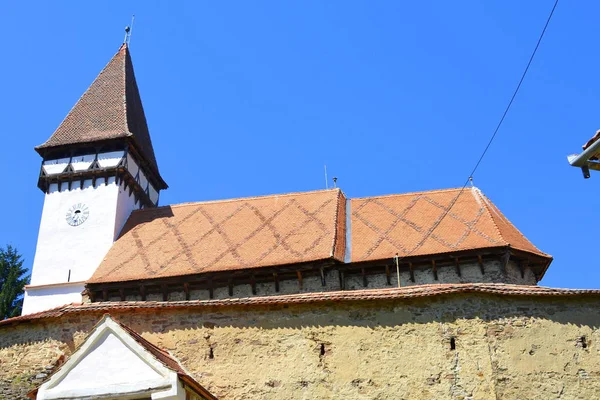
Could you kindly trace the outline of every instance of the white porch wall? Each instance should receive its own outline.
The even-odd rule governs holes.
[[[150,184],[148,185],[149,189],[149,196],[152,203],[156,205],[158,204],[159,197],[158,190],[157,192],[152,184]]]
[[[95,159],[95,155],[91,154],[90,155],[86,155],[74,157],[72,158],[71,163],[72,166],[75,171],[81,171],[89,169],[89,168],[94,160]]]
[[[119,187],[119,192],[116,213],[115,225],[114,230],[113,240],[117,239],[124,225],[132,211],[140,208],[140,202],[135,203],[135,197],[133,194],[129,195],[129,190],[124,188],[124,183],[121,183]]]
[[[57,286],[52,286],[40,288],[25,288],[24,302],[22,311],[22,315],[30,314],[67,304],[75,302],[77,303],[82,301],[81,293],[84,289],[84,283],[78,283],[74,284],[70,284]]]
[[[124,151],[117,151],[113,152],[102,153],[98,154],[98,162],[101,168],[113,167],[118,165],[124,155]]]
[[[80,360],[76,368],[72,369],[63,379],[58,387],[63,390],[67,390],[117,386],[138,382],[162,380],[167,380],[127,347],[122,341],[113,334],[107,334],[96,342],[90,349],[90,353]],[[114,392],[107,389],[108,393]]]
[[[138,165],[130,154],[127,154],[127,168],[132,176],[135,177],[139,169],[139,167]]]
[[[63,159],[48,160],[43,162],[43,169],[45,173],[50,175],[62,173],[69,164],[69,158],[61,158]]]

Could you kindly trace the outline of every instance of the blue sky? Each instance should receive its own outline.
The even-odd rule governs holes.
[[[0,170],[4,172],[0,200],[0,245],[11,244],[21,250],[28,266],[32,265],[44,196],[36,186],[41,160],[32,148],[47,139],[120,45],[132,13],[136,15],[131,44],[132,58],[161,171],[170,188],[160,196],[163,204],[309,190],[325,188],[323,164],[349,197],[355,197],[463,186],[512,94],[554,1],[534,1],[424,1],[180,2],[105,1],[101,2],[0,2],[0,41],[2,45],[0,113],[1,123]],[[535,245],[556,258],[541,284],[556,287],[600,288],[600,268],[596,267],[594,221],[599,212],[600,172],[585,181],[580,171],[567,165],[566,155],[577,152],[600,126],[599,33],[596,26],[600,2],[584,1],[560,3],[524,84],[494,144],[474,177],[475,183]]]

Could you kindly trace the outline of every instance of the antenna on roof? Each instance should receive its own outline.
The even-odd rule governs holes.
[[[397,277],[397,283],[399,289],[401,286],[400,276],[399,261],[399,257],[397,252],[394,258],[395,263],[396,267]]]
[[[124,43],[126,44],[130,44],[131,34],[133,27],[135,15],[132,15],[131,23],[130,25],[125,27],[125,34]]]
[[[328,184],[327,169],[326,165],[324,165],[325,181],[326,185],[326,189],[328,189]]]

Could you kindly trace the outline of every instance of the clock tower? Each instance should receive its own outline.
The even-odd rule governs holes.
[[[157,206],[160,190],[166,189],[167,185],[160,175],[147,125],[128,46],[125,42],[71,110],[50,138],[35,149],[43,159],[38,184],[45,197],[30,285],[26,287],[22,314],[29,314],[73,302],[81,302],[85,283],[92,275],[119,234],[132,210]]]

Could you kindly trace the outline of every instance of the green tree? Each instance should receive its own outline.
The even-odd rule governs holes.
[[[23,261],[21,256],[13,246],[8,245],[6,248],[0,248],[0,320],[20,315],[22,307],[24,286],[29,282],[29,275],[26,275],[27,270],[23,266]]]

